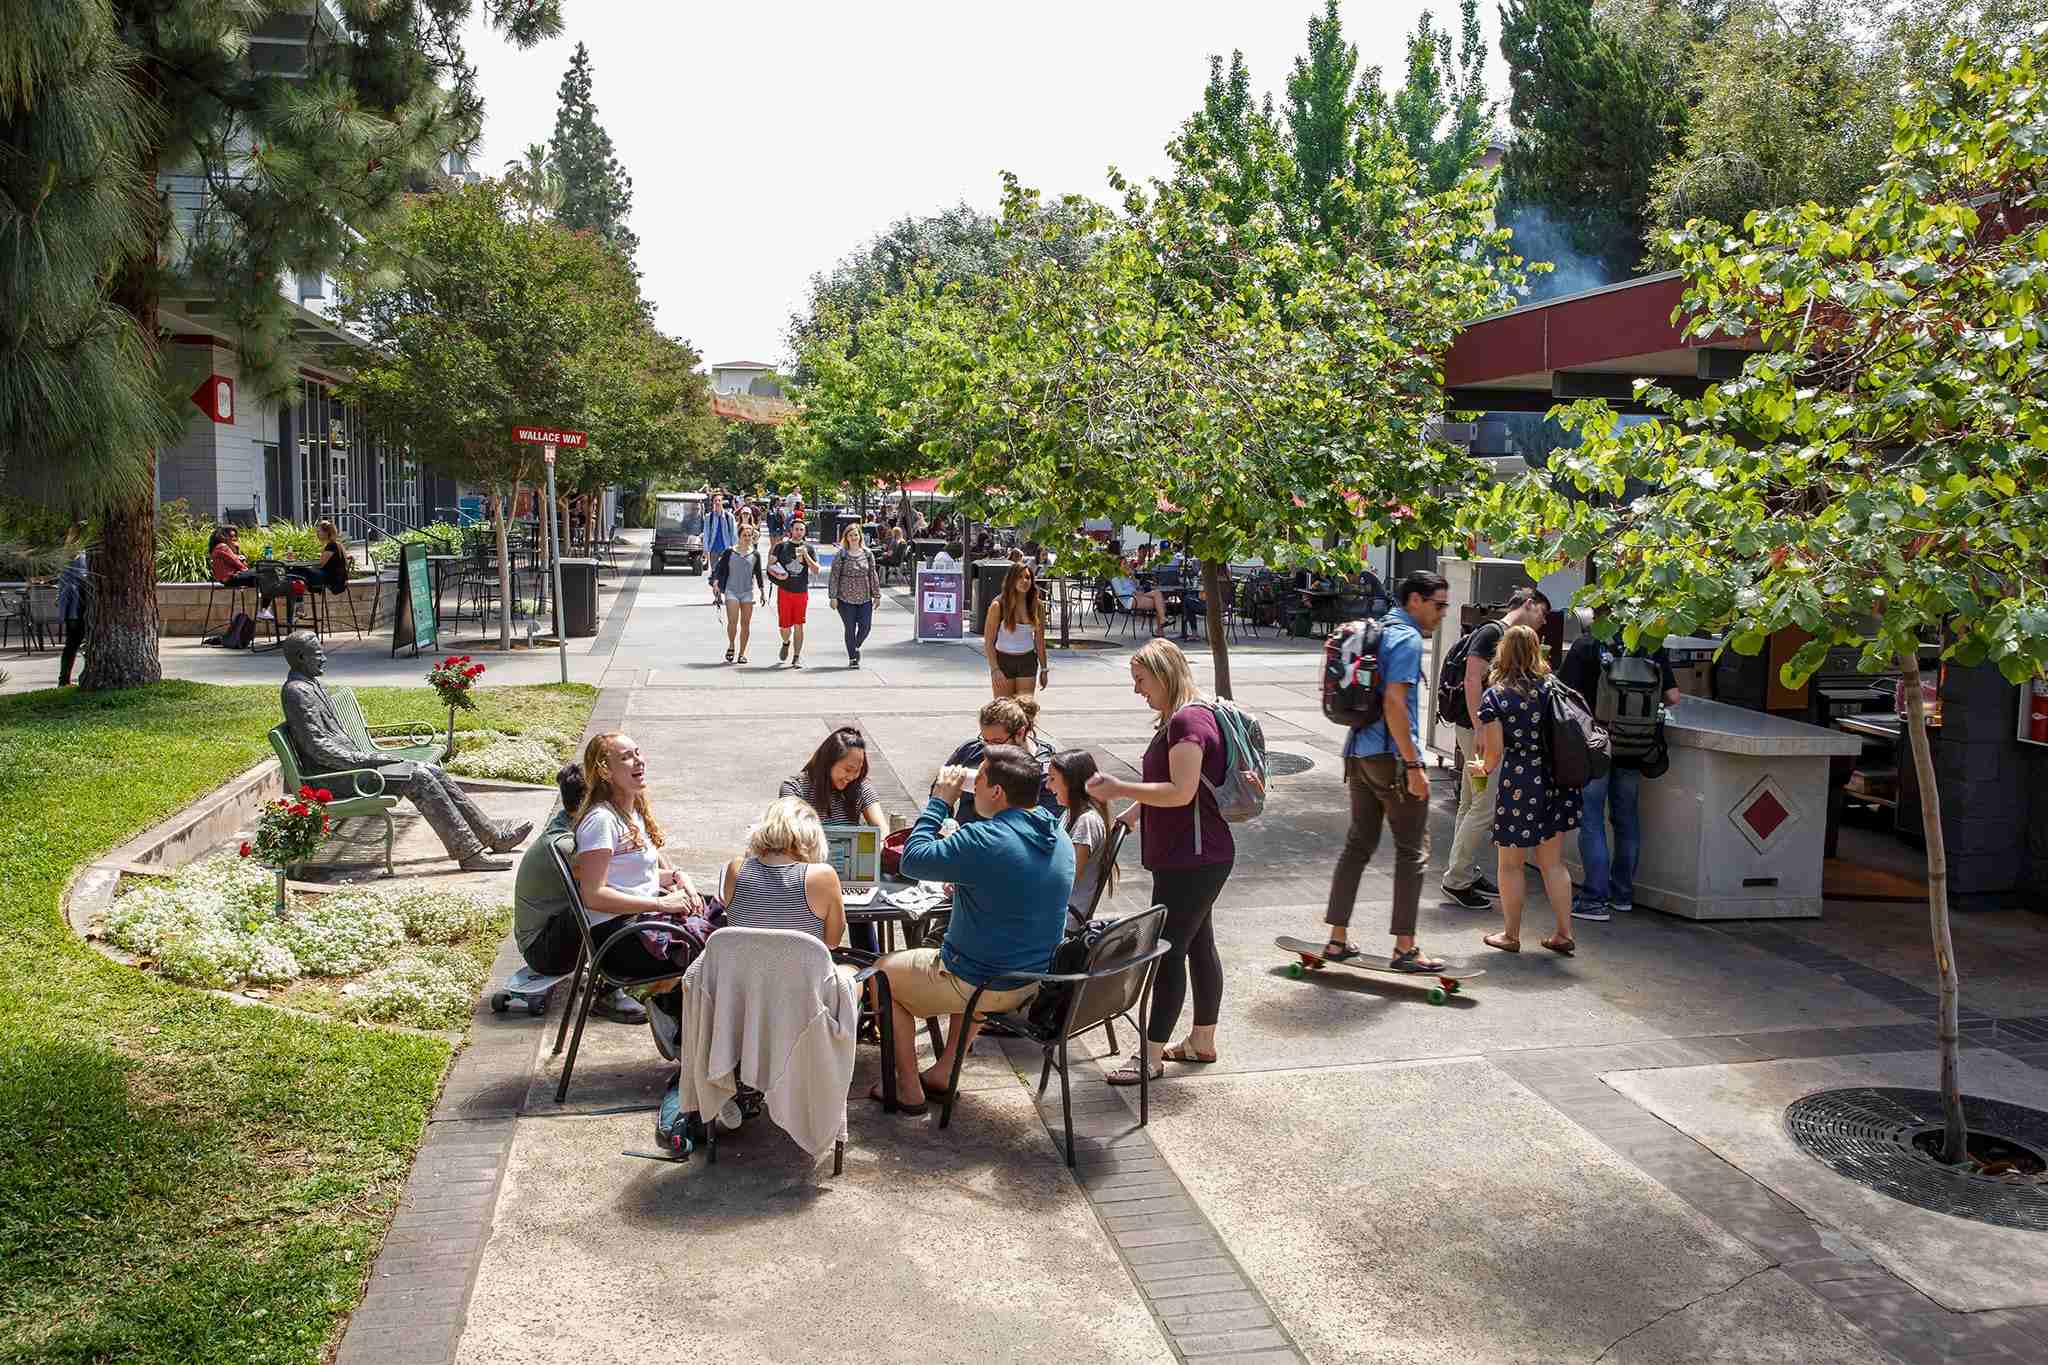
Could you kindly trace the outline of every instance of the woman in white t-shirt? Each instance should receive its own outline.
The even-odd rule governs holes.
[[[681,916],[702,913],[703,903],[687,875],[669,864],[662,849],[666,839],[645,798],[646,763],[637,745],[625,734],[613,733],[592,738],[583,757],[588,791],[576,815],[576,852],[573,864],[578,889],[590,924],[592,941],[608,973],[629,977],[654,976],[670,964],[646,950],[636,936],[607,953],[603,948],[613,937],[630,929],[641,915]]]

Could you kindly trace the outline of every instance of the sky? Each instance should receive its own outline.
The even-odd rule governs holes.
[[[1164,145],[1200,101],[1211,55],[1243,50],[1256,89],[1279,95],[1322,0],[1048,0],[1026,5],[900,0],[715,6],[664,0],[565,0],[565,36],[521,53],[474,21],[468,44],[486,102],[486,127],[474,168],[489,175],[553,132],[559,82],[577,40],[590,47],[597,114],[635,186],[631,226],[641,239],[638,262],[661,329],[694,345],[708,363],[784,360],[787,319],[806,299],[808,281],[901,217],[935,212],[961,200],[992,212],[1004,169],[1049,194],[1077,192],[1107,199],[1105,171],[1112,164],[1133,180],[1165,171]],[[1345,37],[1395,85],[1405,61],[1405,41],[1425,7],[1455,25],[1456,0],[1346,0]],[[1505,94],[1494,0],[1482,0],[1489,84]]]

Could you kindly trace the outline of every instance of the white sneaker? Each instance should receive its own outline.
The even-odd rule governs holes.
[[[737,1098],[730,1098],[724,1103],[715,1119],[726,1132],[736,1131],[742,1126],[743,1114]]]
[[[260,621],[273,621],[276,619],[272,610],[266,607],[259,607],[259,611],[256,615],[256,619]]]

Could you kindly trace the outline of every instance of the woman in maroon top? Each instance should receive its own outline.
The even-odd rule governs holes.
[[[1215,1033],[1223,987],[1223,971],[1212,928],[1212,911],[1233,867],[1235,850],[1231,832],[1202,779],[1219,784],[1226,774],[1227,750],[1213,713],[1202,704],[1186,656],[1172,640],[1154,639],[1139,650],[1130,663],[1135,690],[1158,714],[1158,731],[1143,757],[1140,782],[1124,782],[1100,773],[1086,784],[1089,794],[1103,800],[1127,799],[1134,803],[1118,817],[1141,832],[1141,864],[1154,874],[1152,904],[1168,908],[1162,936],[1173,945],[1157,968],[1141,1061],[1137,1056],[1106,1077],[1111,1085],[1137,1085],[1144,1065],[1155,1079],[1164,1073],[1163,1060],[1206,1064],[1216,1060]],[[1193,978],[1193,1030],[1183,1043],[1167,1047]]]

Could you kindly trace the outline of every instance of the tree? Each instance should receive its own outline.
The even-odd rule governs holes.
[[[422,197],[378,244],[409,265],[402,274],[357,271],[344,279],[339,314],[368,340],[346,391],[384,431],[405,436],[422,463],[490,489],[497,497],[502,599],[500,646],[509,649],[511,592],[503,517],[520,490],[542,477],[541,448],[512,440],[514,423],[547,424],[589,432],[587,449],[561,452],[558,474],[572,489],[596,485],[604,473],[644,454],[660,409],[686,402],[691,388],[677,372],[694,370],[695,354],[655,340],[630,266],[599,238],[543,220],[513,218],[510,191],[500,182],[489,181],[450,193]]]
[[[119,86],[100,80],[106,128],[127,130],[107,140],[108,164],[128,172],[125,195],[140,208],[140,227],[86,259],[79,249],[52,258],[71,274],[53,289],[94,290],[125,315],[125,339],[100,342],[141,363],[142,388],[163,382],[154,342],[163,297],[203,298],[235,335],[245,402],[279,392],[295,377],[287,302],[276,285],[286,270],[333,270],[411,192],[432,182],[440,155],[475,143],[482,106],[457,33],[473,6],[466,0],[408,0],[346,5],[346,23],[325,6],[297,8],[203,0],[96,0],[119,40]],[[94,568],[96,603],[82,684],[89,689],[153,682],[159,675],[154,571],[155,439],[132,422],[101,434],[101,443],[124,442],[120,456],[80,454],[126,476],[93,481],[102,534]],[[514,41],[526,45],[560,29],[559,0],[484,0],[484,13]],[[289,70],[249,62],[252,35],[301,21],[304,44]],[[18,53],[51,51],[66,38],[64,27],[46,17],[22,33]],[[60,101],[40,101],[28,122],[59,113]],[[175,213],[160,177],[175,178],[179,201]]]
[[[1177,182],[1127,190],[1121,212],[1087,208],[1099,245],[1078,268],[1023,263],[1004,273],[979,327],[919,347],[922,391],[947,410],[932,452],[945,455],[952,482],[989,511],[1036,523],[1049,544],[1078,534],[1085,518],[1101,516],[1177,541],[1203,561],[1218,693],[1231,692],[1219,565],[1280,550],[1315,564],[1345,559],[1322,548],[1327,531],[1354,545],[1362,533],[1411,545],[1448,539],[1453,519],[1445,493],[1477,477],[1468,455],[1430,435],[1441,410],[1440,360],[1461,323],[1499,300],[1510,268],[1494,251],[1504,236],[1486,227],[1492,178],[1475,172],[1441,195],[1422,195],[1420,168],[1401,161],[1382,190],[1407,204],[1386,249],[1366,251],[1355,240],[1296,242],[1271,201],[1241,219],[1221,183],[1191,199],[1195,167],[1228,166],[1226,184],[1248,169],[1259,184],[1290,185],[1295,170],[1274,139],[1247,169],[1198,127]],[[1007,179],[1006,223],[1019,234],[1044,230],[1037,194]],[[1332,221],[1357,221],[1349,204]]]
[[[626,225],[632,202],[632,180],[614,154],[612,142],[598,120],[592,96],[592,70],[587,47],[579,41],[559,88],[560,102],[554,132],[548,148],[548,163],[560,178],[563,196],[556,216],[565,227],[593,232],[631,264],[640,240]]]
[[[1509,67],[1511,133],[1502,169],[1503,222],[1532,221],[1559,229],[1561,252],[1583,253],[1603,280],[1619,279],[1635,267],[1644,247],[1652,175],[1681,135],[1685,124],[1682,73],[1671,48],[1637,41],[1595,16],[1592,0],[1502,0],[1500,49]]]
[[[1352,177],[1354,143],[1364,113],[1360,88],[1356,85],[1359,58],[1356,46],[1344,42],[1338,0],[1326,0],[1324,14],[1309,20],[1306,55],[1297,58],[1287,84],[1283,115],[1296,174],[1295,197],[1303,218],[1324,234],[1332,229],[1325,192],[1332,183]],[[1363,88],[1364,96],[1378,96],[1380,69],[1367,67]],[[1212,66],[1212,86],[1220,73]],[[1241,54],[1235,64],[1242,70]]]
[[[1432,193],[1449,189],[1476,161],[1485,148],[1497,105],[1487,94],[1484,70],[1485,52],[1475,0],[1461,0],[1460,33],[1455,49],[1450,31],[1435,28],[1432,14],[1425,10],[1409,40],[1405,83],[1387,105],[1387,117],[1406,145],[1409,156],[1423,168],[1425,184]]]
[[[2039,301],[2048,290],[2048,233],[2037,213],[2048,105],[2039,40],[1998,48],[1979,42],[1951,47],[1952,73],[1913,94],[1897,115],[1885,177],[1846,210],[1809,203],[1750,214],[1741,234],[1707,222],[1671,234],[1667,245],[1690,278],[1684,304],[1692,337],[1757,336],[1762,346],[1739,378],[1689,401],[1660,386],[1646,389],[1663,419],[1622,428],[1604,403],[1582,403],[1566,413],[1584,444],[1552,455],[1548,469],[1475,498],[1469,528],[1543,570],[1597,553],[1600,573],[1579,600],[1612,608],[1628,642],[1725,627],[1737,653],[1756,654],[1771,633],[1794,625],[1812,637],[1782,669],[1787,685],[1804,684],[1834,646],[1860,646],[1863,669],[1902,671],[1928,851],[1930,927],[1940,984],[1939,1036],[1947,1161],[1964,1159],[1965,1133],[1957,1074],[1958,980],[1950,939],[1941,807],[1920,699],[1922,640],[1941,640],[1943,656],[1966,666],[1990,662],[2015,683],[2048,673],[2048,343],[2039,324]]]
[[[505,162],[503,179],[518,211],[532,216],[554,218],[561,210],[566,194],[560,170],[550,157],[547,144],[528,144],[524,156]]]

